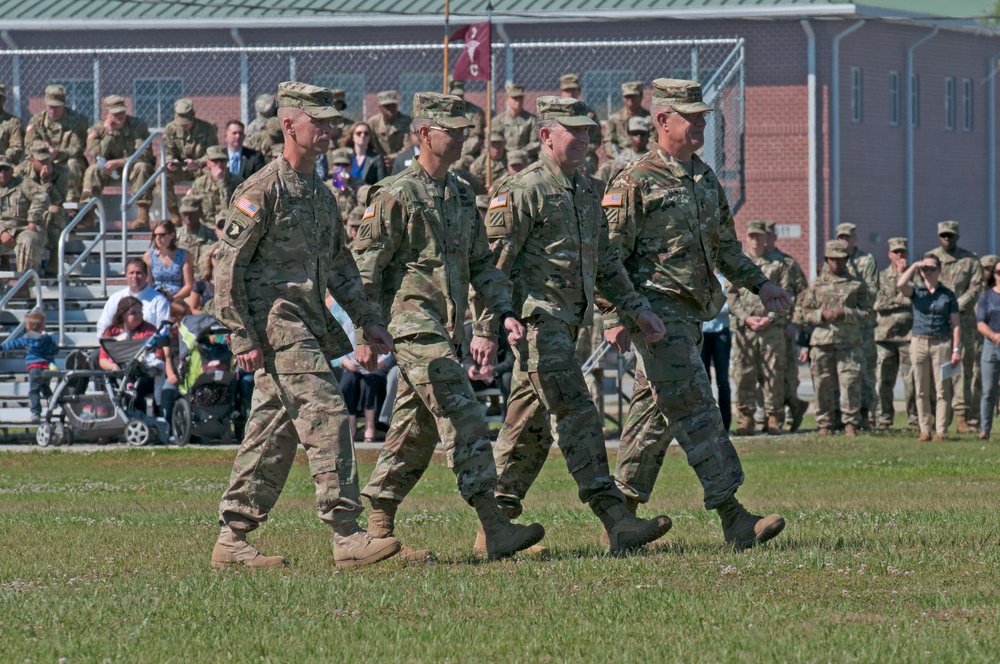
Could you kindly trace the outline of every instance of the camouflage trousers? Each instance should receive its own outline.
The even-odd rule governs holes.
[[[499,505],[518,507],[543,466],[554,438],[558,442],[570,473],[577,482],[579,500],[594,503],[612,497],[620,501],[624,499],[610,474],[601,418],[592,400],[575,352],[577,328],[549,316],[539,315],[527,319],[527,339],[513,349],[516,357],[512,386],[503,427],[494,450],[498,477],[496,495]]]
[[[838,390],[839,392],[839,407],[843,423],[859,426],[861,421],[860,413],[862,384],[861,377],[864,351],[862,347],[847,346],[822,345],[810,347],[810,368],[816,399],[816,418],[817,426],[822,429],[832,429],[836,423],[835,414],[838,404]]]
[[[459,494],[469,503],[484,493],[492,494],[496,485],[496,471],[487,428],[480,404],[451,342],[437,335],[423,334],[396,340],[396,357],[399,368],[399,384],[388,433],[371,479],[361,494],[373,501],[401,502],[417,483],[431,461],[438,439],[442,442],[448,465],[456,475]]]
[[[762,389],[763,402],[765,413],[784,420],[785,389],[787,351],[782,327],[773,325],[757,333],[744,326],[735,326],[733,333],[733,353],[732,372],[736,390],[736,410],[740,415],[752,417],[756,410],[758,383]]]
[[[114,179],[101,168],[96,165],[91,165],[83,175],[82,192],[81,200],[88,200],[101,195],[105,187],[114,184],[120,184],[120,172],[119,179]],[[132,195],[141,188],[154,172],[154,165],[141,161],[136,161],[129,168],[128,178]],[[139,198],[140,202],[151,203],[154,186],[150,186]]]
[[[7,233],[13,236],[11,245],[0,244],[0,256],[13,254],[15,258],[15,271],[20,275],[30,269],[38,270],[40,268],[41,256],[47,240],[46,230],[42,228],[32,232],[26,225],[12,230],[7,230]]]
[[[264,369],[256,371],[252,404],[245,435],[233,466],[229,487],[224,494],[220,506],[220,523],[242,531],[250,531],[266,520],[284,486],[300,442],[305,447],[316,492],[319,519],[330,526],[355,520],[361,512],[356,462],[346,407],[333,373],[329,370],[316,341],[298,343],[267,358]]]
[[[725,429],[713,395],[709,378],[700,355],[701,323],[665,319],[666,334],[660,342],[648,344],[638,339],[633,340],[638,352],[636,377],[630,407],[622,435],[615,477],[623,493],[642,502],[648,502],[670,441],[675,437],[702,485],[706,509],[715,509],[732,495],[745,480],[739,457]]]
[[[918,424],[916,401],[909,350],[909,342],[877,342],[878,363],[877,368],[879,403],[877,423],[883,426],[892,426],[894,419],[894,391],[898,375],[903,381],[908,422],[912,427]]]
[[[952,412],[963,414],[973,423],[978,422],[978,401],[974,401],[972,380],[976,365],[979,360],[979,354],[975,352],[976,338],[981,337],[976,330],[976,316],[963,315],[960,320],[961,348],[962,361],[961,366],[961,373],[951,378],[952,388]],[[979,392],[981,396],[981,387]]]
[[[795,339],[785,339],[784,341],[786,358],[785,362],[784,383],[784,402],[786,406],[793,407],[800,401],[798,397],[798,390],[800,383],[798,369],[798,348]]]
[[[862,328],[861,387],[861,408],[867,412],[870,418],[874,418],[877,408],[877,385],[876,376],[878,360],[876,343],[874,339],[874,327]]]

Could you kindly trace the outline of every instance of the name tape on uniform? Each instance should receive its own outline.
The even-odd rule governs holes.
[[[623,204],[623,193],[606,193],[603,198],[601,204],[604,207],[621,207]]]
[[[495,197],[491,200],[489,205],[488,210],[505,207],[508,203],[508,194],[503,194]]]
[[[260,209],[261,208],[245,197],[241,197],[235,206],[239,210],[248,216],[252,218],[256,216]]]

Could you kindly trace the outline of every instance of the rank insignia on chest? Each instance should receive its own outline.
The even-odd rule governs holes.
[[[239,210],[248,216],[252,218],[256,216],[260,209],[260,207],[252,202],[247,197],[241,197],[235,206]]]
[[[503,194],[493,198],[490,202],[488,210],[505,207],[508,203],[508,194]]]
[[[362,218],[362,221],[375,217],[376,211],[376,205],[372,204],[366,208]]]
[[[606,193],[603,198],[601,204],[604,207],[621,207],[623,204],[623,193]]]

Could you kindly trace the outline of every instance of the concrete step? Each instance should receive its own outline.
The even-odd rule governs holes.
[[[0,425],[13,425],[20,424],[22,425],[30,423],[31,415],[30,408],[26,407],[15,407],[11,408],[0,408]]]

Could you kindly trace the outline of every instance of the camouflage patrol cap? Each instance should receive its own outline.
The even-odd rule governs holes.
[[[522,165],[526,165],[530,163],[527,152],[523,150],[509,150],[507,153],[507,161],[508,165],[518,164]]]
[[[560,90],[577,90],[581,88],[580,79],[579,74],[570,73],[560,76]]]
[[[523,85],[517,84],[511,82],[506,84],[505,89],[506,95],[509,97],[523,97],[525,94],[525,89]]]
[[[449,94],[464,98],[465,92],[466,92],[465,81],[460,80],[456,80],[449,78]]]
[[[206,149],[206,158],[210,161],[229,161],[229,155],[227,149],[222,146],[214,145],[216,146],[211,146]]]
[[[193,100],[189,98],[182,98],[175,101],[174,106],[174,112],[175,116],[181,118],[189,120],[194,118],[195,114]]]
[[[938,235],[949,235],[947,234],[959,235],[959,223],[956,221],[943,221],[938,223]]]
[[[0,169],[5,168],[13,170],[14,167],[10,160],[4,155],[0,154]]]
[[[330,89],[331,97],[333,102],[340,102],[346,107],[346,89],[332,88],[334,89]]]
[[[768,234],[766,227],[766,222],[762,220],[750,220],[747,225],[747,235],[761,234],[764,235]]]
[[[489,138],[490,142],[506,142],[506,137],[502,130],[496,129],[491,129]]]
[[[352,162],[352,152],[350,148],[340,148],[333,151],[331,157],[331,164],[336,165],[342,165],[349,166]]]
[[[655,104],[664,104],[681,113],[700,113],[714,110],[703,101],[701,85],[697,81],[680,79],[660,78],[653,81],[653,100]]]
[[[644,91],[644,83],[641,81],[634,81],[630,82],[621,83],[622,96],[642,96]]]
[[[282,127],[280,119],[276,117],[270,117],[265,124],[265,130],[268,135],[274,138],[281,138],[282,134]]]
[[[41,140],[34,140],[30,145],[28,151],[31,157],[40,161],[50,161],[53,157],[50,146],[45,142]]]
[[[459,96],[428,92],[415,93],[413,100],[413,119],[426,119],[431,120],[443,127],[449,129],[459,129],[471,127],[475,124],[464,115],[466,107],[464,101]]]
[[[888,247],[890,252],[903,251],[908,251],[908,239],[905,237],[894,237],[888,239]]]
[[[189,194],[182,199],[179,205],[179,209],[180,213],[198,213],[202,212],[202,207],[201,205],[202,201],[201,197],[197,195]]]
[[[980,262],[983,267],[989,269],[993,269],[1000,261],[1000,257],[992,254],[988,254],[980,257]]]
[[[393,105],[399,105],[399,94],[397,90],[384,90],[377,93],[378,104],[382,106]]]
[[[841,223],[836,226],[836,237],[851,236],[856,236],[856,225],[851,223]]]
[[[650,122],[648,117],[635,115],[629,118],[627,126],[628,133],[637,132],[644,132],[648,134],[650,131]]]
[[[263,116],[270,117],[275,113],[276,107],[275,95],[268,93],[260,94],[255,101],[254,106],[257,113]]]
[[[776,225],[774,221],[767,220],[764,222],[766,231],[769,234],[776,234]]]
[[[849,258],[847,242],[843,240],[836,239],[827,241],[824,254],[825,258]]]
[[[342,116],[333,106],[333,95],[329,89],[294,81],[287,81],[279,84],[276,100],[277,108],[287,107],[300,109],[313,119],[325,120]]]
[[[61,85],[50,85],[45,87],[44,92],[44,101],[47,106],[64,106],[66,102],[66,88]]]
[[[127,111],[124,97],[117,95],[110,95],[104,98],[104,103],[107,112],[114,114]]]
[[[540,121],[555,120],[560,124],[568,128],[596,126],[596,122],[587,116],[587,107],[581,102],[572,98],[546,95],[538,98],[536,102],[537,108],[537,116]]]

